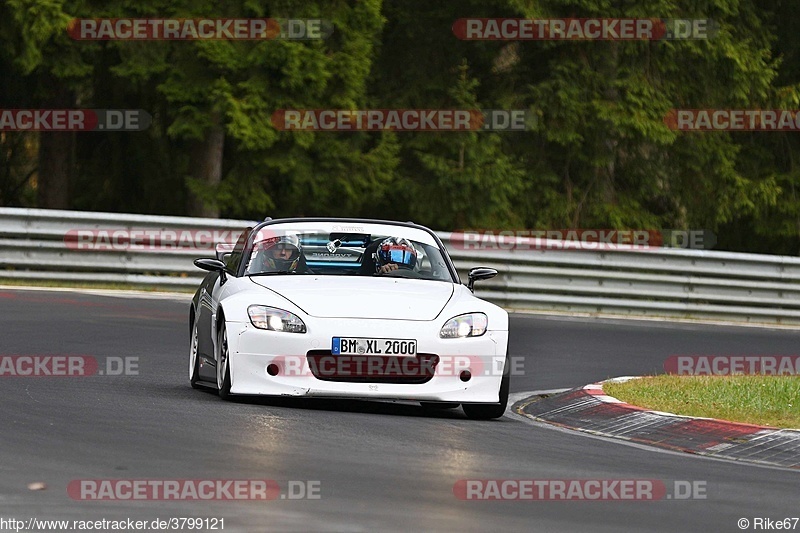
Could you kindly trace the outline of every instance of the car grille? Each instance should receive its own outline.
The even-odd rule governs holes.
[[[313,375],[319,380],[335,382],[368,383],[421,384],[428,382],[434,375],[436,366],[439,362],[439,356],[434,354],[418,354],[414,356],[395,356],[333,355],[330,350],[312,350],[307,353],[308,364]]]

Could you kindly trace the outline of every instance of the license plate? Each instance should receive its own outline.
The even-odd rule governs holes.
[[[332,340],[332,355],[375,355],[398,356],[414,356],[417,352],[417,341],[408,339],[355,338],[347,337],[334,337]]]

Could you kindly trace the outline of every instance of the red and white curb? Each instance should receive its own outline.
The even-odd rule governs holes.
[[[800,430],[782,429],[655,411],[628,404],[606,394],[602,383],[628,381],[637,377],[621,377],[585,386],[549,396],[523,400],[514,406],[516,413],[535,420],[592,434],[682,452],[761,464],[800,469]]]

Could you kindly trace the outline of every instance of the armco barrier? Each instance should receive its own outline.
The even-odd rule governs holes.
[[[92,251],[69,246],[69,234],[78,230],[225,230],[240,231],[247,226],[248,221],[90,212],[12,208],[0,208],[0,278],[24,280],[50,280],[58,282],[99,282],[117,284],[154,286],[166,290],[187,290],[198,285],[205,273],[192,265],[194,258],[203,256],[214,257],[213,250],[201,252],[181,248],[158,250],[128,249],[109,251]]]
[[[501,271],[497,278],[476,284],[476,294],[510,309],[554,310],[571,312],[732,320],[742,322],[800,325],[800,258],[792,257],[665,248],[644,250],[601,250],[550,249],[476,250],[450,233],[439,233],[464,280],[471,266],[489,266]],[[154,286],[166,289],[186,289],[196,286],[204,273],[192,265],[192,259],[201,256],[214,256],[212,251],[200,252],[191,249],[90,251],[68,246],[65,237],[70,231],[93,229],[124,229],[241,230],[252,221],[10,208],[0,209],[0,278],[111,283]]]

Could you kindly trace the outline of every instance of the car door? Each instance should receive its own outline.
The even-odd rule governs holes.
[[[203,359],[203,363],[200,368],[200,377],[205,380],[216,382],[215,337],[215,315],[226,284],[222,283],[220,273],[211,273],[206,277],[201,285],[197,313],[199,339],[198,340],[198,353]],[[227,278],[236,277],[242,257],[244,248],[252,228],[246,228],[240,235],[232,251],[225,256],[226,272]]]

